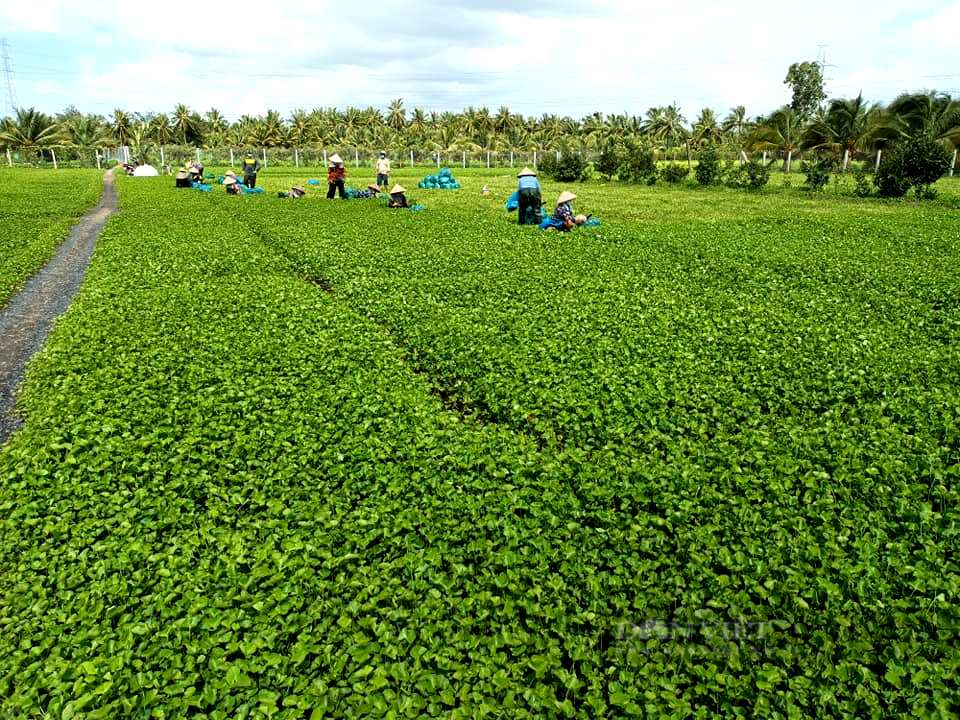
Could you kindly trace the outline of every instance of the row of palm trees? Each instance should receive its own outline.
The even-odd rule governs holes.
[[[459,113],[406,111],[401,100],[394,100],[385,111],[374,108],[296,110],[287,119],[274,109],[259,117],[245,115],[231,123],[215,108],[202,115],[180,103],[171,113],[140,115],[117,108],[110,117],[84,115],[72,107],[54,118],[31,108],[18,110],[15,117],[0,120],[0,148],[29,153],[55,149],[89,157],[100,148],[128,145],[135,155],[153,146],[178,145],[202,148],[346,148],[386,148],[399,155],[411,149],[442,153],[468,152],[591,151],[628,138],[640,139],[668,153],[714,145],[734,152],[772,151],[784,156],[810,150],[853,156],[868,154],[919,132],[931,132],[950,148],[960,146],[960,100],[942,92],[904,94],[888,105],[870,104],[861,97],[834,100],[806,124],[787,106],[764,116],[750,118],[743,106],[734,107],[723,117],[706,107],[690,125],[675,104],[651,108],[642,116],[593,114],[580,120],[548,114],[529,118],[503,107],[494,113],[484,107],[470,107]]]

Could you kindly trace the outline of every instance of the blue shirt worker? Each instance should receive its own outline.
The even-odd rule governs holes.
[[[540,223],[541,193],[541,188],[535,172],[525,166],[518,174],[518,222],[522,225],[535,225]]]

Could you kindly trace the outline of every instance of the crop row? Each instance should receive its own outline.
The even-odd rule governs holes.
[[[90,170],[70,171],[54,174],[41,171],[21,169],[0,169],[0,187],[4,187],[0,199],[0,308],[4,305],[11,295],[50,258],[58,245],[62,242],[74,220],[97,201],[102,189],[101,173]]]
[[[504,218],[479,227],[477,200],[417,214],[390,211],[375,203],[290,202],[173,191],[164,181],[120,181],[123,211],[109,223],[79,296],[34,364],[22,400],[28,423],[0,453],[0,715],[70,717],[506,717],[870,716],[948,713],[957,700],[957,524],[955,391],[945,380],[955,366],[947,346],[934,364],[923,352],[951,325],[897,335],[860,319],[864,335],[918,355],[878,365],[879,376],[929,382],[902,395],[852,383],[853,365],[889,357],[866,345],[859,355],[839,308],[811,329],[839,359],[833,377],[807,380],[786,361],[818,365],[800,340],[774,342],[774,329],[793,333],[827,283],[812,264],[796,275],[781,269],[783,312],[758,289],[747,304],[732,282],[757,285],[776,248],[691,246],[665,222],[657,235],[610,231],[559,238],[512,228]],[[777,389],[758,359],[769,344],[768,369],[794,379]],[[911,305],[913,296],[879,307],[877,318]],[[628,210],[596,203],[606,218]],[[949,290],[947,274],[929,281]],[[761,333],[754,346],[740,329]]]

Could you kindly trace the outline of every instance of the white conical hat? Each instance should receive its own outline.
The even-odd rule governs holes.
[[[228,170],[225,174],[225,176],[229,177],[233,177],[236,178],[236,174],[234,171],[230,170]]]
[[[517,175],[518,178],[526,176],[531,176],[536,177],[537,173],[529,168],[525,166]]]
[[[556,204],[560,204],[574,200],[577,196],[573,193],[569,191],[565,191],[560,194]]]
[[[390,194],[403,193],[407,192],[405,188],[398,184],[397,184],[391,189]]]
[[[377,193],[381,192],[381,188],[379,186],[372,184],[370,184],[366,187],[370,190]]]
[[[237,179],[234,177],[228,177],[230,176],[224,178],[223,185],[227,186],[237,184]]]
[[[329,157],[329,162],[335,164],[339,163],[343,164],[343,159],[337,154],[335,153]]]

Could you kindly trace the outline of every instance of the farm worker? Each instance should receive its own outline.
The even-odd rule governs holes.
[[[341,157],[336,153],[330,156],[329,161],[330,165],[328,169],[328,186],[327,199],[333,199],[336,191],[341,199],[346,199],[345,185],[346,171]]]
[[[203,179],[204,165],[198,161],[191,164],[191,172],[193,175],[193,180],[198,183],[202,183]]]
[[[376,182],[377,186],[381,186],[385,187],[388,183],[388,177],[390,173],[390,162],[385,151],[381,151],[378,159],[376,163],[376,169],[377,175]]]
[[[232,178],[237,181],[237,176],[235,172],[231,170],[227,170],[224,176],[224,181],[228,178]]]
[[[357,193],[357,199],[375,199],[381,191],[380,187],[373,184],[369,184],[365,190],[362,190]]]
[[[255,188],[256,182],[257,174],[261,167],[260,162],[254,156],[252,152],[247,152],[243,161],[242,167],[244,179],[244,185],[249,188]]]
[[[541,194],[541,188],[535,171],[525,167],[518,174],[518,223],[522,225],[538,224],[540,220]]]
[[[176,174],[175,179],[175,188],[192,188],[190,176],[186,171],[182,170]]]
[[[408,208],[409,205],[405,194],[407,190],[397,183],[390,191],[390,199],[388,203],[388,207],[393,208]]]
[[[574,216],[572,210],[571,203],[577,196],[573,193],[569,191],[564,191],[558,198],[556,207],[551,219],[554,226],[563,231],[569,231],[575,224]]]
[[[301,186],[294,186],[290,189],[289,197],[293,199],[298,199],[303,197],[306,193],[305,189]]]
[[[239,184],[235,177],[226,177],[223,183],[225,187],[227,194],[234,195],[241,195],[241,189]]]
[[[481,191],[481,195],[485,197],[491,195],[491,192],[488,186],[488,185],[485,184],[482,189]]]

